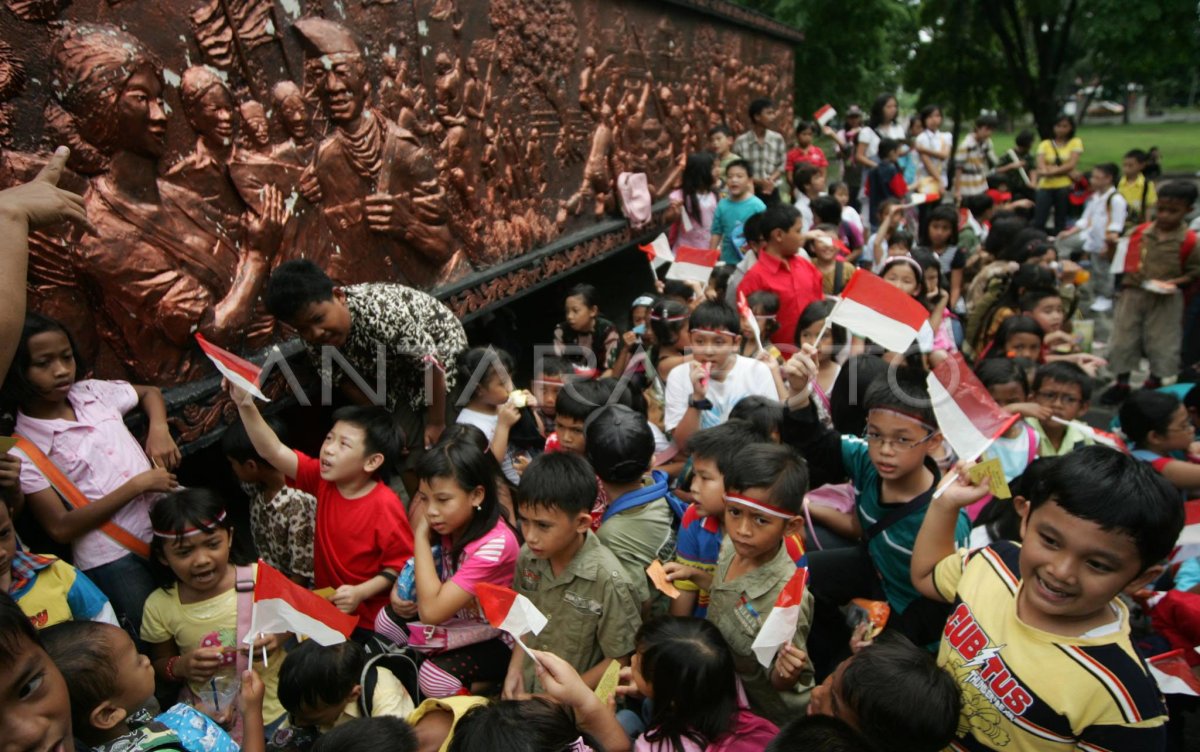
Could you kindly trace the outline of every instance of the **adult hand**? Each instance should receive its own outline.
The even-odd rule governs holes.
[[[95,234],[95,230],[89,222],[82,196],[57,187],[71,150],[61,145],[39,173],[29,182],[0,191],[0,216],[6,216],[23,223],[30,231],[67,219],[74,222]]]

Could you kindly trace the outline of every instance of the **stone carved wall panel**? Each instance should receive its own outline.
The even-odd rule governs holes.
[[[750,99],[769,95],[780,101],[780,130],[791,118],[792,37],[745,16],[714,0],[653,3],[613,0],[6,0],[0,7],[0,181],[9,185],[36,168],[57,142],[73,147],[71,184],[83,192],[99,236],[61,233],[35,237],[30,287],[34,306],[69,322],[101,376],[175,387],[212,373],[191,342],[195,330],[232,349],[253,353],[281,335],[258,299],[271,267],[290,258],[311,258],[341,282],[400,281],[437,291],[464,317],[629,243],[630,231],[590,232],[597,222],[619,217],[614,186],[621,171],[646,171],[656,191],[668,189],[687,152],[704,147],[708,128],[722,122],[743,131]]]

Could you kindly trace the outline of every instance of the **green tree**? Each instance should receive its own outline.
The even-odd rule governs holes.
[[[806,117],[824,104],[830,103],[840,110],[852,102],[867,107],[877,94],[897,88],[916,35],[916,5],[898,0],[735,0],[738,4],[761,12],[802,30],[807,38],[796,49],[795,99],[797,115]]]

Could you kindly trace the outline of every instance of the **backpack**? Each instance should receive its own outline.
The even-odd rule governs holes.
[[[418,678],[420,659],[418,655],[409,649],[386,645],[377,638],[370,641],[366,647],[368,657],[359,679],[362,690],[358,702],[362,718],[372,717],[373,697],[378,681],[378,672],[381,667],[392,673],[409,694],[416,708],[422,701]]]

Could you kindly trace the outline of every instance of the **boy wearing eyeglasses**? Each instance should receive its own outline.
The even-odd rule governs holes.
[[[1070,422],[1081,418],[1089,408],[1093,381],[1081,367],[1072,362],[1054,361],[1039,367],[1034,377],[1032,393],[1035,401],[1038,405],[1049,409],[1051,417],[1047,419],[1030,418],[1026,421],[1037,431],[1039,439],[1038,457],[1051,457],[1065,455],[1077,447],[1092,444],[1093,440]]]
[[[862,544],[854,547],[809,552],[812,588],[817,604],[810,640],[810,653],[819,682],[848,655],[851,632],[838,608],[857,598],[888,602],[891,612],[887,628],[898,630],[919,646],[937,642],[950,608],[920,595],[912,585],[910,571],[912,548],[941,473],[932,456],[942,447],[923,372],[902,369],[883,375],[867,388],[864,400],[868,418],[863,436],[843,436],[821,424],[809,396],[809,384],[817,377],[816,350],[807,344],[790,359],[784,370],[792,393],[781,437],[804,455],[812,473],[811,487],[851,480],[857,495],[854,511],[835,532]],[[955,539],[965,546],[971,527],[965,512],[957,519]]]

